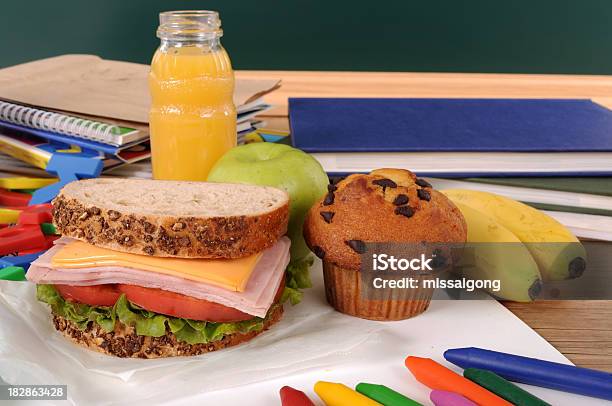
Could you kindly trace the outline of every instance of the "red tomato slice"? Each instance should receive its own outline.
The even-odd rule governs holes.
[[[60,294],[65,299],[96,306],[112,306],[123,292],[129,301],[147,310],[165,315],[196,320],[216,322],[229,322],[247,320],[253,318],[253,316],[233,308],[216,303],[159,289],[141,287],[134,285],[120,284],[116,285],[75,286],[67,285],[54,285]],[[285,283],[284,276],[273,301],[279,302]]]
[[[219,322],[247,320],[253,318],[253,316],[233,308],[216,303],[187,296],[159,289],[141,287],[134,285],[118,285],[121,292],[126,294],[128,300],[133,303],[147,310],[158,313],[176,317],[197,320]]]
[[[196,320],[216,322],[230,322],[246,320],[253,318],[250,314],[242,312],[236,309],[212,302],[180,294],[159,289],[140,287],[141,286],[121,284],[119,290],[124,293],[129,301],[147,310],[154,312],[171,316]],[[278,302],[282,294],[285,284],[284,276],[275,297],[274,301]]]
[[[113,306],[120,296],[121,293],[116,285],[110,284],[103,284],[105,285],[83,286],[61,285],[54,285],[57,290],[62,297],[67,300],[87,304],[94,306]]]

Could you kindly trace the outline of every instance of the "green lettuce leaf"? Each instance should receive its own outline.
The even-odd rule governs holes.
[[[178,318],[170,318],[168,321],[168,325],[170,329],[171,332],[175,334],[179,331],[185,327],[186,322],[184,319]]]
[[[145,310],[127,300],[126,296],[122,294],[113,307],[92,306],[70,302],[63,299],[52,285],[37,285],[37,299],[50,305],[55,313],[75,323],[81,330],[85,329],[90,322],[96,322],[106,333],[114,330],[116,320],[120,320],[123,324],[134,326],[138,335],[157,337],[163,336],[166,332],[166,325],[178,340],[193,344],[208,343],[220,340],[223,336],[239,332],[244,333],[263,330],[265,319],[256,317],[245,321],[224,323],[206,322],[173,317],[159,314]]]
[[[165,336],[166,330],[166,324],[167,316],[159,315],[139,308],[129,303],[125,295],[123,293],[113,307],[114,312],[119,320],[126,325],[134,326],[138,335],[157,337]]]
[[[50,285],[37,285],[37,299],[46,303],[52,306],[56,305],[64,301],[54,287]]]
[[[311,288],[312,284],[309,270],[315,260],[312,256],[309,256],[304,259],[289,264],[286,270],[286,285],[281,298],[281,303],[284,303],[288,301],[293,305],[299,304],[303,296],[301,289]]]
[[[282,294],[281,299],[281,303],[286,303],[288,300],[292,305],[296,305],[300,303],[303,297],[303,292],[300,291],[300,290],[288,287],[285,287]]]
[[[50,305],[55,313],[74,322],[80,329],[85,329],[88,323],[92,321],[97,323],[106,331],[112,331],[115,323],[115,315],[111,308],[107,307],[94,307],[82,304],[74,303],[65,301],[52,285],[37,285],[37,299]]]

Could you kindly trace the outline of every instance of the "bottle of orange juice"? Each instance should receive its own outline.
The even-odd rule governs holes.
[[[152,102],[149,119],[151,140],[153,175],[154,179],[185,180],[206,180],[210,168],[226,151],[236,145],[236,110],[233,102],[234,76],[230,60],[219,39],[222,35],[221,24],[218,13],[213,11],[172,11],[160,13],[160,24],[156,34],[162,42],[153,57],[149,79]]]

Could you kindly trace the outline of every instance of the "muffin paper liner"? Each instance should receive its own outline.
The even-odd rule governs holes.
[[[339,267],[328,261],[323,261],[324,281],[327,300],[337,311],[350,315],[366,319],[384,321],[401,320],[413,317],[425,311],[428,307],[433,294],[433,289],[426,289],[421,287],[417,289],[385,289],[378,292],[376,300],[366,298],[363,289],[361,276],[359,271]]]

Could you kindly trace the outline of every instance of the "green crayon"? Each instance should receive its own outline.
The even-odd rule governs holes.
[[[364,383],[359,383],[356,387],[356,391],[380,403],[385,406],[424,406],[419,403],[406,397],[403,395],[383,385]]]
[[[551,406],[550,404],[540,399],[496,374],[492,372],[475,368],[466,368],[463,373],[464,377],[470,380],[502,398],[518,406]]]
[[[51,223],[43,223],[39,226],[41,226],[41,231],[46,235],[53,235],[58,234],[56,229],[54,225]]]
[[[9,266],[2,269],[0,269],[0,280],[21,281],[26,281],[25,272],[22,267],[13,266]]]

